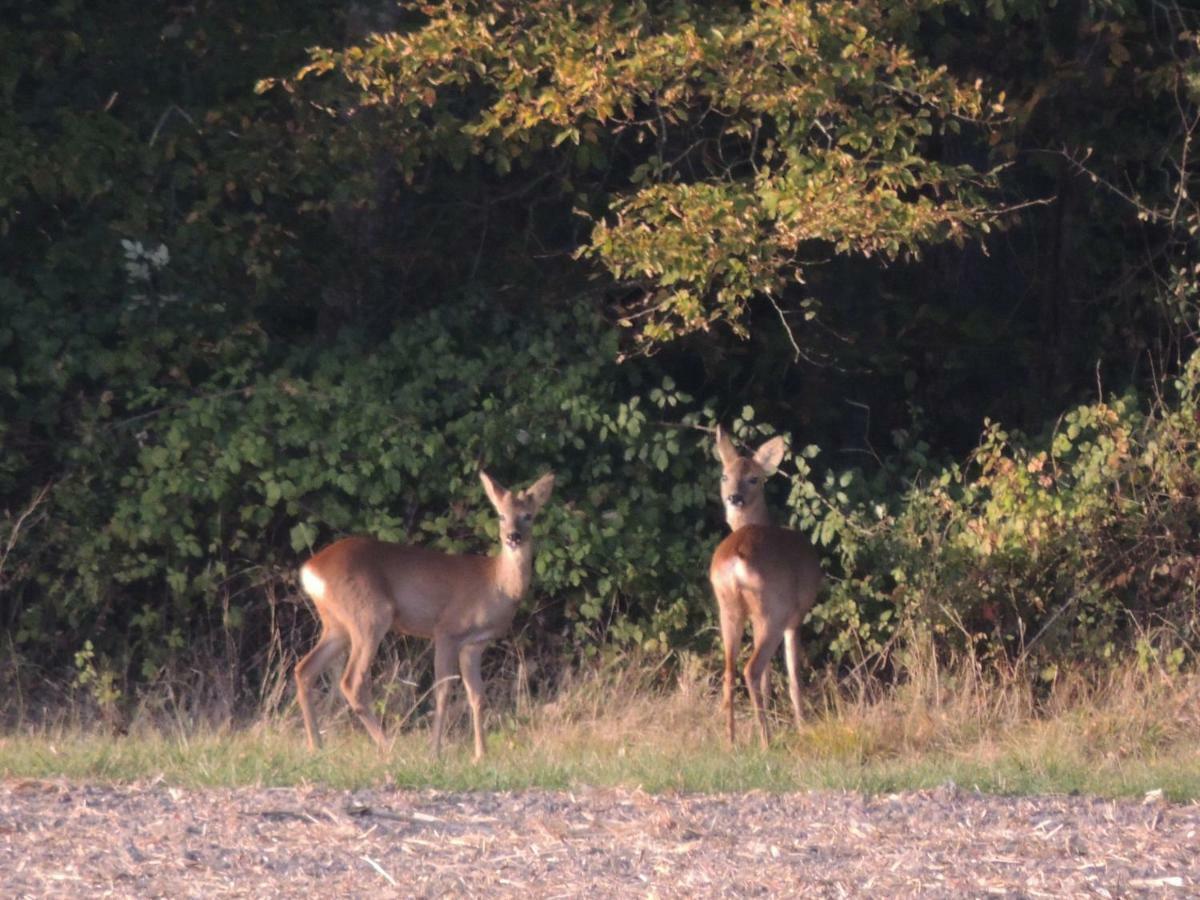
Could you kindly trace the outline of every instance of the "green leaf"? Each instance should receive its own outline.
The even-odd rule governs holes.
[[[289,533],[292,550],[298,553],[305,550],[313,551],[318,529],[310,523],[302,522],[293,526]]]

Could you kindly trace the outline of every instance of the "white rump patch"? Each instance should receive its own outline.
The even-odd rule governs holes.
[[[762,577],[759,571],[753,566],[748,564],[746,560],[739,556],[735,561],[733,567],[733,573],[736,583],[742,588],[756,591],[762,589]]]
[[[305,564],[301,569],[300,573],[302,585],[309,596],[315,600],[323,599],[326,589],[326,582],[310,568],[309,564]]]
[[[733,569],[734,575],[737,581],[743,583],[750,577],[751,573],[746,564],[745,560],[739,556],[735,560]]]

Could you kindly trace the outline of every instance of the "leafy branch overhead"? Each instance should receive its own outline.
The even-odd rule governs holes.
[[[463,166],[473,157],[503,175],[544,173],[549,158],[568,161],[557,190],[592,222],[591,235],[575,253],[597,262],[636,296],[624,319],[651,345],[720,322],[744,335],[747,304],[757,296],[797,303],[806,263],[835,253],[888,259],[917,254],[922,245],[965,238],[988,227],[990,174],[935,158],[938,142],[963,127],[988,128],[1002,107],[985,100],[982,91],[917,58],[905,41],[936,2],[824,0],[816,3],[763,2],[702,10],[685,4],[454,1],[407,10],[412,24],[339,51],[319,47],[292,80],[260,82],[260,91],[279,84],[337,118],[357,140],[385,151],[410,186],[431,165]],[[301,87],[305,78],[330,72],[343,77]]]

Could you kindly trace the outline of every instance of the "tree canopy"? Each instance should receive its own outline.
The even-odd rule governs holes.
[[[518,181],[549,175],[562,200],[593,224],[575,254],[598,261],[617,284],[632,288],[624,321],[637,321],[643,338],[654,343],[723,321],[745,337],[745,305],[754,297],[780,297],[804,281],[806,262],[835,254],[892,259],[917,253],[922,246],[984,230],[994,213],[981,194],[994,180],[967,164],[946,162],[929,151],[929,139],[967,127],[985,130],[1003,104],[986,105],[979,85],[964,85],[943,68],[918,59],[908,44],[920,13],[907,3],[760,2],[747,5],[452,2],[421,8],[424,20],[406,29],[373,34],[350,48],[313,50],[310,63],[282,86],[323,107],[413,184],[433,159],[459,170],[474,156],[503,178],[518,169]],[[312,100],[299,81],[329,72],[341,77]]]

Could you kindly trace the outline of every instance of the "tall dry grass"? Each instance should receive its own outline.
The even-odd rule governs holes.
[[[320,702],[329,746],[315,756],[305,749],[285,659],[259,689],[261,708],[253,715],[205,713],[187,693],[195,687],[181,674],[140,699],[117,730],[76,696],[74,713],[45,720],[28,714],[0,737],[0,774],[131,781],[157,777],[188,784],[299,784],[317,782],[349,787],[382,784],[466,789],[614,785],[701,791],[830,788],[887,791],[945,783],[1002,792],[1079,791],[1117,797],[1159,788],[1176,800],[1200,798],[1200,674],[1149,667],[1132,661],[1091,670],[1060,670],[1050,680],[1016,666],[1003,668],[967,658],[946,661],[920,642],[912,642],[888,684],[862,673],[809,672],[804,692],[804,724],[795,730],[779,672],[770,714],[774,735],[770,750],[759,750],[744,691],[738,694],[739,741],[733,750],[724,744],[718,673],[710,659],[684,653],[661,659],[619,659],[553,675],[546,665],[509,650],[489,677],[488,759],[481,767],[469,764],[468,720],[459,694],[446,757],[434,762],[428,750],[427,660],[392,649],[376,668],[379,704],[394,743],[390,754],[378,754],[333,687]]]
[[[770,717],[775,742],[793,755],[864,762],[940,755],[997,754],[1017,744],[1039,743],[1090,761],[1141,759],[1171,748],[1200,745],[1200,674],[1144,668],[1132,662],[1096,670],[1063,670],[1048,682],[1019,668],[986,669],[970,659],[940,663],[930,647],[909,655],[903,677],[891,684],[822,672],[812,674],[804,692],[804,727],[795,731],[781,673],[777,672]],[[525,716],[509,713],[526,732],[528,740],[560,753],[573,747],[700,746],[723,743],[717,675],[703,659],[687,654],[678,659],[671,678],[663,678],[661,668],[640,664],[570,673],[550,702],[530,706]],[[739,745],[751,747],[757,740],[745,694],[741,691],[735,701],[739,706]]]

